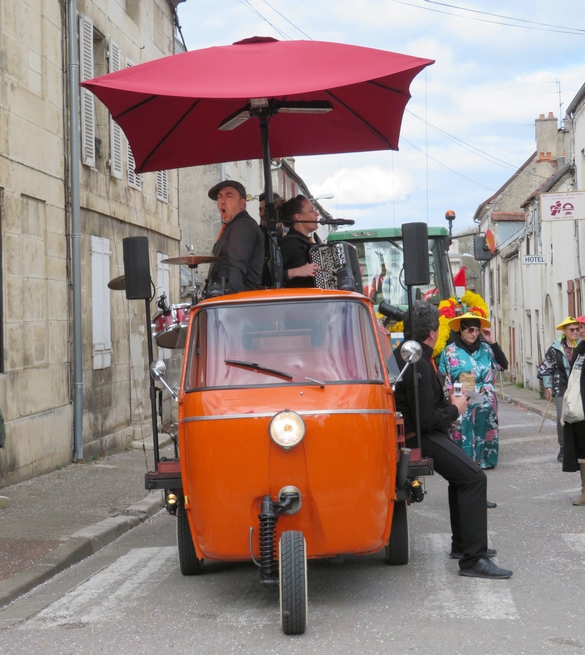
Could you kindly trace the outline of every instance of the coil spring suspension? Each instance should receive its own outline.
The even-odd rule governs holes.
[[[265,584],[271,584],[276,583],[275,562],[275,527],[278,516],[275,511],[274,504],[268,493],[263,499],[259,516],[259,558],[261,582]]]

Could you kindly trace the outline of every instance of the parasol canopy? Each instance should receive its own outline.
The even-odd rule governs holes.
[[[268,143],[259,137],[258,122],[247,118],[258,116],[257,99],[266,103],[270,132],[270,157],[279,157],[397,149],[403,113],[410,96],[409,88],[414,76],[434,61],[386,51],[344,44],[314,41],[281,41],[268,37],[253,37],[231,45],[206,48],[168,56],[80,83],[104,103],[129,140],[139,173],[205,164],[251,159],[266,159]]]

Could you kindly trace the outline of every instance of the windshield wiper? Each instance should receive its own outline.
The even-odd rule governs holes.
[[[293,376],[287,373],[265,367],[256,363],[244,361],[234,360],[224,360],[225,364],[244,367],[252,370],[269,374],[284,378],[288,380],[292,381]]]
[[[237,360],[224,360],[224,363],[229,365],[240,366],[255,371],[269,374],[284,378],[290,381],[293,381],[293,376],[290,374],[263,366],[256,363]],[[325,388],[325,383],[315,379],[306,376],[303,378],[316,384],[321,388]]]

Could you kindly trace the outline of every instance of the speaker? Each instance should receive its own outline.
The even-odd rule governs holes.
[[[403,251],[404,261],[404,278],[406,286],[417,285],[425,285],[429,284],[430,280],[428,233],[427,224],[420,222],[402,224]]]
[[[488,261],[492,259],[493,255],[487,243],[485,235],[478,235],[474,237],[474,256],[475,260],[480,261]]]
[[[149,262],[148,237],[129,237],[123,239],[123,254],[125,278],[125,286],[126,298],[131,300],[138,299],[149,299],[152,295]]]

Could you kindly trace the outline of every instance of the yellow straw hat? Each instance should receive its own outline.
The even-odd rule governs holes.
[[[580,321],[572,316],[568,316],[567,318],[556,327],[556,330],[563,330],[566,326],[574,324],[578,324]]]
[[[491,323],[485,316],[485,314],[481,308],[473,307],[469,311],[462,315],[454,318],[449,321],[449,326],[452,331],[460,331],[460,324],[462,320],[469,319],[479,320],[481,329],[487,328],[491,327]]]

